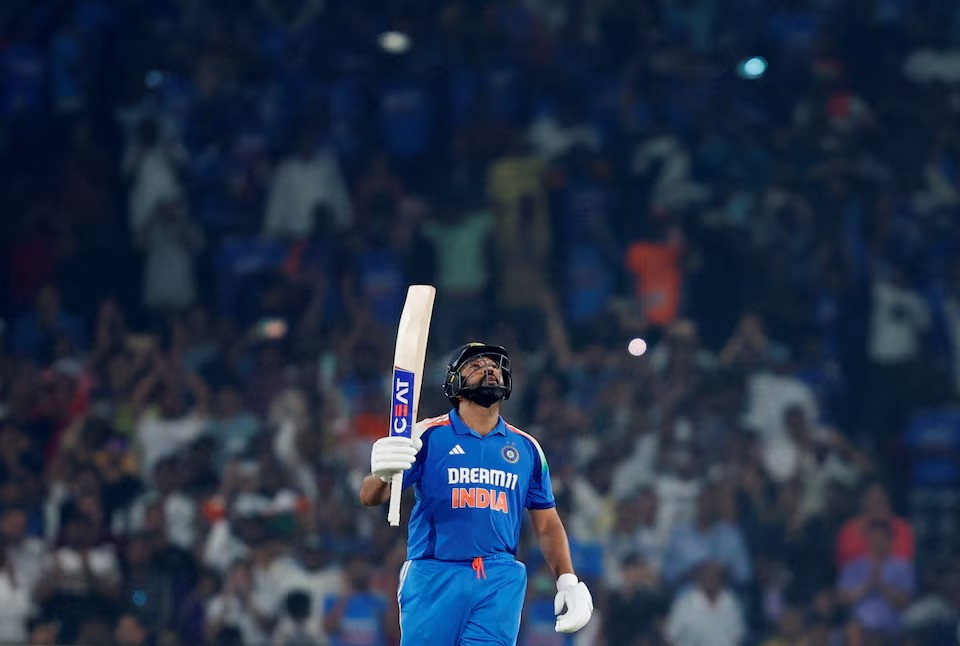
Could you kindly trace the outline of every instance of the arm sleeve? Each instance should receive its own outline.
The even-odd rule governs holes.
[[[423,447],[417,454],[416,460],[410,468],[403,473],[403,482],[402,489],[405,490],[410,486],[419,482],[423,472],[423,467],[427,451],[426,442]]]
[[[425,462],[427,458],[429,438],[433,429],[432,427],[428,428],[424,420],[414,426],[412,436],[420,438],[423,443],[414,463],[403,475],[403,489],[404,489],[419,482],[422,476]]]

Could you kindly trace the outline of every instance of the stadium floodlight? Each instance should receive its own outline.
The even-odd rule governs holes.
[[[743,60],[737,65],[737,72],[740,77],[749,80],[755,80],[760,78],[766,73],[768,66],[766,59],[761,56],[754,56]]]
[[[410,46],[410,40],[407,35],[396,31],[387,31],[380,35],[378,41],[381,48],[385,51],[392,54],[401,54],[407,51]]]

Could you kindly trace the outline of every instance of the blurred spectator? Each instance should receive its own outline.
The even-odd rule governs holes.
[[[259,614],[252,600],[253,582],[248,561],[238,560],[231,565],[225,575],[223,586],[219,593],[206,602],[205,639],[209,641],[221,640],[221,631],[226,628],[232,628],[239,631],[243,644],[267,643],[266,618]]]
[[[315,638],[323,642],[328,638],[325,626],[325,614],[327,610],[327,600],[340,595],[344,585],[341,564],[336,560],[329,544],[330,540],[315,535],[306,537],[302,540],[295,566],[285,577],[286,589],[301,591],[309,596],[309,615],[302,620],[302,629]]]
[[[201,643],[205,640],[206,610],[209,601],[220,591],[220,580],[216,573],[209,570],[201,570],[196,577],[194,585],[186,596],[182,599],[178,609],[176,619],[173,625],[181,639],[189,643]]]
[[[817,642],[813,642],[804,624],[804,615],[798,607],[787,607],[782,610],[775,634],[762,642],[762,646],[813,646]]]
[[[180,202],[183,197],[183,189],[179,173],[179,164],[184,161],[185,150],[162,140],[158,122],[144,118],[138,125],[135,133],[125,151],[122,163],[123,170],[130,182],[128,212],[130,233],[133,240],[139,239],[161,204]]]
[[[817,514],[824,509],[830,484],[837,483],[848,488],[855,488],[863,477],[870,474],[873,468],[869,459],[834,429],[816,426],[810,423],[801,407],[792,405],[785,413],[787,431],[796,453],[795,466],[789,478],[799,477],[804,489],[802,507],[802,512],[809,515]]]
[[[556,618],[553,607],[556,590],[554,578],[548,567],[544,564],[530,575],[521,626],[521,633],[517,643],[523,646],[574,646],[574,635],[560,634],[555,631]]]
[[[118,618],[114,632],[114,637],[115,643],[119,646],[143,646],[148,643],[148,632],[137,617],[131,614],[124,614]]]
[[[143,294],[143,307],[161,314],[181,312],[193,304],[198,296],[198,289],[195,266],[195,259],[204,245],[204,238],[201,230],[190,219],[182,202],[166,200],[158,201],[138,232],[137,243],[144,253]]]
[[[625,259],[625,268],[634,281],[634,290],[645,319],[649,324],[658,328],[665,328],[675,321],[678,314],[683,292],[683,281],[682,266],[684,250],[683,234],[680,228],[670,222],[669,212],[659,210],[650,213],[651,231],[641,239],[633,242],[628,246]]]
[[[389,630],[394,631],[396,627],[386,625],[387,601],[380,594],[370,588],[372,574],[371,567],[365,557],[355,556],[349,560],[345,570],[344,588],[339,594],[326,600],[325,627],[331,639],[331,646],[344,646],[348,644],[364,643],[373,646],[385,646]]]
[[[838,584],[841,602],[850,606],[852,620],[856,626],[855,631],[863,630],[865,640],[874,640],[878,636],[884,639],[896,638],[901,632],[901,612],[909,603],[915,591],[915,573],[911,562],[894,556],[891,550],[893,541],[893,530],[891,524],[882,520],[871,521],[867,529],[869,552],[845,565],[840,573]]]
[[[745,585],[752,573],[749,555],[740,529],[728,519],[721,516],[720,498],[727,493],[713,489],[704,489],[699,495],[695,520],[691,522],[682,522],[675,525],[670,535],[663,558],[663,579],[674,588],[681,588],[696,575],[701,563],[710,560],[724,568],[736,586]]]
[[[491,163],[487,172],[486,191],[494,214],[494,286],[499,307],[503,310],[501,315],[517,329],[525,348],[534,343],[538,329],[536,308],[531,303],[531,295],[544,294],[548,285],[549,257],[553,236],[549,215],[549,206],[544,183],[546,168],[543,162],[533,157],[518,136],[514,133],[507,148]]]
[[[307,627],[307,621],[311,614],[311,596],[307,593],[299,590],[288,593],[284,603],[285,615],[275,630],[272,643],[277,646],[322,646],[327,643],[320,635],[313,632]]]
[[[74,350],[78,351],[86,349],[86,335],[84,323],[79,317],[65,310],[62,305],[60,292],[54,284],[46,284],[38,293],[34,310],[20,315],[14,320],[10,337],[10,348],[13,354],[27,356],[43,366],[63,353],[62,347],[65,342]]]
[[[29,212],[23,215],[18,223],[18,230],[11,232],[11,237],[4,245],[5,269],[10,283],[7,288],[14,305],[18,308],[24,308],[31,304],[43,285],[54,278],[56,273],[59,230],[57,225],[44,211],[44,207],[36,207],[34,212]]]
[[[331,150],[320,148],[317,131],[312,128],[304,128],[297,134],[295,151],[281,160],[277,166],[270,187],[263,223],[263,233],[270,237],[300,239],[308,237],[313,231],[315,226],[314,217],[317,206],[323,204],[329,207],[337,229],[346,229],[353,224],[353,211],[337,158]]]
[[[583,119],[582,97],[563,97],[556,100],[552,109],[546,110],[532,121],[527,132],[527,137],[535,154],[545,161],[555,161],[577,148],[585,148],[589,150],[597,150],[601,143],[600,133]]]
[[[377,153],[371,157],[368,170],[357,180],[356,197],[356,225],[358,229],[382,227],[386,224],[384,220],[403,211],[403,201],[407,197],[404,185],[391,166],[390,157],[383,153]]]
[[[874,481],[866,485],[862,490],[860,510],[857,516],[849,519],[842,527],[836,539],[835,554],[837,565],[842,568],[848,565],[857,558],[864,557],[870,553],[870,543],[868,537],[870,527],[877,522],[889,523],[891,534],[891,555],[909,562],[914,558],[914,537],[913,530],[907,522],[894,514],[887,492],[881,483]]]
[[[618,585],[611,594],[605,632],[608,643],[625,644],[633,644],[642,634],[652,639],[659,635],[667,608],[667,597],[661,588],[657,571],[645,558],[637,554],[629,554],[618,563]]]
[[[739,368],[743,370],[753,370],[765,367],[768,363],[772,349],[772,344],[767,335],[762,318],[754,313],[745,313],[741,318],[734,333],[727,341],[719,355],[718,360],[722,366]]]
[[[781,358],[772,362],[767,369],[753,372],[747,377],[746,392],[747,401],[743,424],[758,434],[763,452],[763,464],[768,474],[777,482],[785,481],[794,473],[796,452],[795,447],[786,427],[788,409],[795,408],[810,420],[818,420],[820,416],[816,400],[809,386],[790,373],[788,359]]]
[[[681,524],[689,524],[697,514],[699,497],[704,490],[705,484],[698,475],[698,465],[695,457],[689,448],[666,445],[660,449],[654,485],[658,501],[658,524],[671,529]]]
[[[169,359],[156,351],[149,371],[138,383],[132,397],[134,409],[139,412],[135,430],[135,439],[140,455],[141,475],[146,481],[152,477],[155,465],[159,460],[172,456],[200,436],[207,422],[207,412],[209,408],[209,397],[206,384],[196,375],[184,372]],[[187,395],[192,395],[192,402],[188,402]]]
[[[21,643],[26,643],[28,635],[28,620],[33,613],[32,590],[29,579],[24,579],[17,571],[10,557],[10,551],[5,540],[0,545],[0,642]]]
[[[619,501],[616,512],[616,524],[604,539],[604,555],[607,562],[605,569],[606,584],[612,589],[617,589],[621,583],[620,578],[624,560],[630,557],[640,561],[648,578],[646,582],[649,587],[658,587],[660,580],[660,575],[663,569],[663,559],[669,537],[670,527],[659,523],[657,507],[658,503],[655,491],[649,487],[644,487],[633,496]]]
[[[721,564],[711,561],[702,561],[697,568],[695,586],[677,596],[671,605],[665,627],[666,636],[677,646],[693,646],[697,644],[708,643],[724,646],[740,644],[746,635],[746,631],[740,606],[732,592],[724,586],[724,570]]]
[[[491,231],[493,224],[492,214],[484,206],[463,198],[454,197],[440,203],[438,217],[424,223],[423,232],[433,247],[436,260],[436,284],[438,291],[438,300],[436,304],[436,337],[439,347],[455,347],[457,340],[487,296],[494,270],[492,266]]]
[[[219,471],[232,458],[243,455],[247,450],[252,440],[261,430],[260,418],[245,408],[238,386],[227,381],[219,386],[214,396],[213,412],[203,433],[214,440],[216,448],[216,461]]]
[[[904,608],[901,617],[905,635],[905,640],[909,643],[948,643],[950,639],[954,638],[960,625],[960,568],[957,563],[944,559],[933,559],[926,571],[921,570],[922,576],[916,597],[908,607]]]
[[[31,622],[31,628],[29,634],[29,643],[36,646],[54,646],[59,643],[58,638],[60,631],[60,622],[55,619],[46,618],[48,619],[41,619]]]
[[[5,569],[17,586],[32,592],[40,581],[48,556],[48,548],[41,538],[29,534],[28,517],[27,508],[10,505],[6,505],[0,513],[0,543],[3,547]]]
[[[85,630],[98,633],[103,628],[99,623],[110,609],[116,597],[121,579],[120,565],[114,547],[98,538],[98,528],[94,520],[82,512],[78,512],[66,518],[61,529],[60,545],[51,555],[37,593],[46,614],[56,616],[62,623],[64,640],[98,640],[92,635],[84,637]]]

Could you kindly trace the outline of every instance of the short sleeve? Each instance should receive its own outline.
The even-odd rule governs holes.
[[[553,492],[548,464],[541,448],[534,440],[534,466],[532,470],[530,482],[524,506],[529,509],[547,509],[555,507],[556,503]]]
[[[403,473],[403,490],[410,486],[418,483],[422,476],[428,453],[429,438],[436,426],[430,427],[429,423],[435,420],[423,420],[415,425],[413,432],[413,436],[419,436],[423,444],[412,467]]]
[[[418,453],[415,461],[411,468],[403,472],[403,482],[402,489],[405,490],[410,486],[419,482],[423,472],[423,468],[427,452],[426,442],[424,439],[424,445]]]

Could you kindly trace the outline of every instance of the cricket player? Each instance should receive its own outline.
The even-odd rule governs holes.
[[[472,342],[455,350],[448,365],[443,389],[454,408],[448,414],[418,423],[413,439],[398,436],[381,438],[372,446],[371,472],[362,483],[360,495],[363,505],[380,505],[389,499],[391,476],[402,471],[404,488],[413,485],[417,499],[409,520],[407,560],[401,568],[398,592],[402,646],[451,646],[477,644],[516,645],[527,581],[526,567],[516,559],[523,509],[527,508],[545,560],[558,580],[555,600],[556,632],[575,633],[588,622],[594,609],[591,594],[574,572],[566,533],[556,509],[547,461],[537,440],[500,418],[500,403],[512,394],[511,360],[503,347]]]

